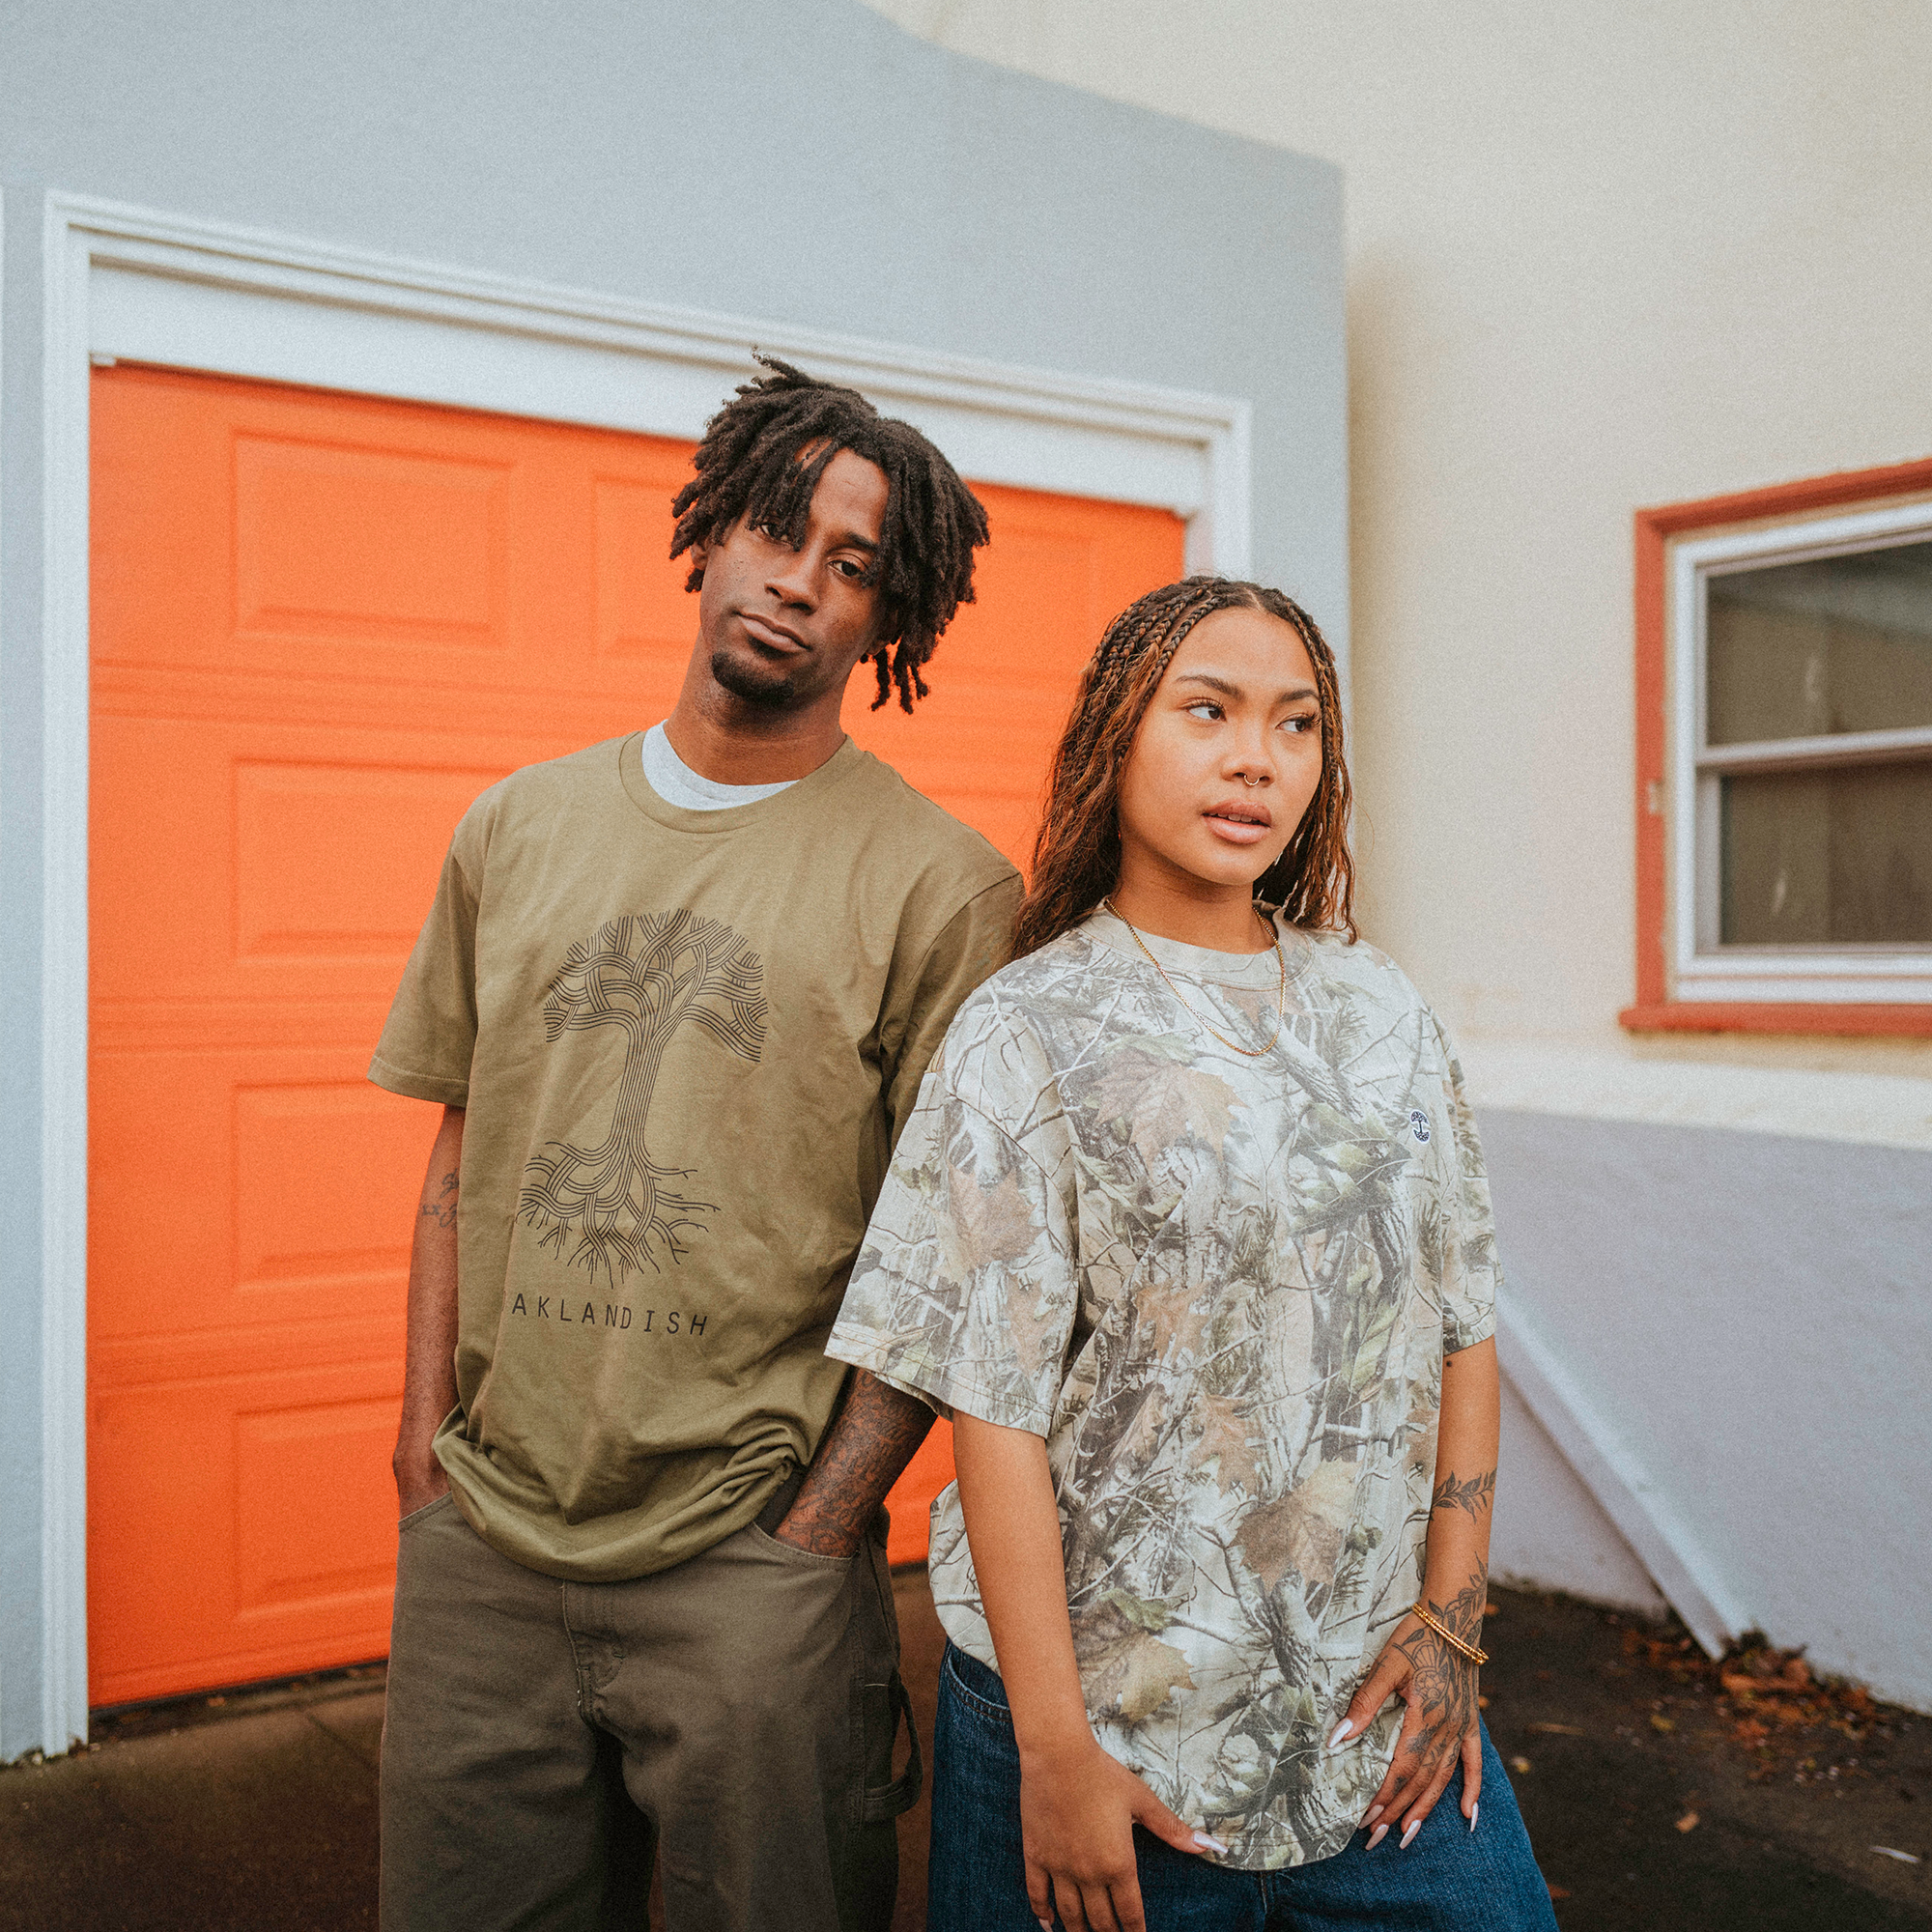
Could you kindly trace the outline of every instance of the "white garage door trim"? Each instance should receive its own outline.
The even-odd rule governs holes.
[[[1246,401],[1010,367],[747,319],[686,311],[379,256],[78,197],[51,195],[44,205],[41,501],[43,538],[40,810],[43,890],[38,910],[41,1016],[42,1736],[48,1750],[87,1736],[85,1383],[88,797],[88,372],[91,360],[131,360],[692,439],[749,366],[753,345],[851,384],[931,433],[966,474],[992,482],[1169,507],[1186,519],[1188,567],[1242,575],[1250,566],[1250,409]]]

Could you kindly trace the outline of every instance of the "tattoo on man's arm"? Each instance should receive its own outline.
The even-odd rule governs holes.
[[[433,1202],[424,1202],[419,1210],[420,1217],[433,1221],[436,1226],[447,1230],[455,1225],[459,1180],[459,1171],[453,1170],[443,1176],[440,1185],[439,1198]]]
[[[821,1554],[848,1554],[860,1546],[881,1502],[933,1425],[933,1414],[924,1405],[861,1371],[781,1527],[787,1540]]]
[[[1492,1505],[1497,1471],[1494,1467],[1465,1480],[1461,1480],[1451,1470],[1434,1492],[1432,1510],[1463,1508],[1473,1520]]]

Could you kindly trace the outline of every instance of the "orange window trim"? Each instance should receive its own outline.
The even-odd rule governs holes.
[[[1661,796],[1666,781],[1666,544],[1683,532],[1920,494],[1932,489],[1932,460],[1923,460],[1640,510],[1634,516],[1634,554],[1636,751],[1634,807],[1636,831],[1636,1003],[1619,1012],[1620,1025],[1633,1032],[1732,1032],[1772,1034],[1932,1036],[1932,1003],[1912,1004],[1675,1001],[1668,995],[1665,819],[1648,807],[1654,785]]]

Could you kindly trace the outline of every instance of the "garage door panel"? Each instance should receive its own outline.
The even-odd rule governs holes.
[[[290,639],[343,639],[359,644],[457,645],[501,652],[508,648],[508,490],[514,465],[306,439],[242,434],[235,439],[235,647],[244,654]]]
[[[94,1701],[116,1702],[307,1666],[319,1649],[340,1662],[378,1656],[386,1648],[395,1545],[395,1496],[387,1466],[400,1404],[401,1363],[394,1359],[124,1389],[99,1395],[91,1403],[91,1433],[99,1465],[90,1495],[90,1644]],[[174,1452],[163,1462],[151,1453],[158,1440]]]
[[[213,1328],[233,1321],[232,1137],[229,1082],[193,1056],[95,1055],[90,1088],[89,1320],[94,1337]]]
[[[237,1289],[244,1295],[298,1284],[359,1281],[407,1272],[410,1238],[426,1160],[423,1145],[440,1111],[375,1089],[359,1070],[349,1080],[238,1084],[233,1092]]]
[[[386,1609],[393,1583],[396,1497],[388,1467],[399,1416],[400,1379],[359,1399],[292,1405],[287,1387],[256,1392],[274,1399],[262,1408],[238,1408],[234,1417],[237,1537],[235,1595],[236,1618],[260,1628],[293,1618],[363,1620],[375,1609]]]
[[[313,1368],[343,1362],[403,1360],[407,1314],[400,1294],[375,1312],[346,1313],[336,1310],[308,1320],[266,1321],[256,1326],[238,1325],[92,1337],[90,1367],[95,1392],[101,1394],[166,1383],[213,1382],[230,1376],[253,1377],[283,1372],[294,1363]]]
[[[94,668],[151,663],[177,667],[218,663],[223,639],[232,629],[232,433],[225,412],[207,408],[190,379],[119,369],[98,374],[91,386],[90,611]],[[99,380],[105,373],[123,377],[118,384]]]
[[[98,663],[393,686],[434,685],[528,696],[609,694],[610,666],[597,641],[604,615],[615,620],[622,655],[648,666],[664,650],[674,681],[696,629],[696,602],[681,591],[689,566],[668,561],[669,499],[688,473],[688,443],[265,385],[213,384],[207,378],[124,368],[95,388],[96,473],[111,462],[118,473],[97,484],[93,583]],[[629,614],[640,600],[664,618],[639,633]]]
[[[360,1045],[320,1051],[97,1053],[91,1083],[91,1321],[98,1338],[373,1315],[401,1306],[417,1196],[440,1110],[376,1089],[365,1080],[366,1056]]]
[[[1090,613],[1095,605],[1094,585],[1098,571],[1094,541],[1089,534],[1003,526],[997,544],[987,550],[977,603],[966,611],[958,634],[970,657],[981,600],[992,612],[1015,667],[1032,664],[1076,668],[1084,655],[1066,648],[1070,641],[1061,633],[1069,612]]]
[[[107,774],[142,774],[153,782],[99,785],[91,895],[99,943],[96,992],[104,1000],[338,999],[387,1002],[427,911],[450,835],[469,804],[543,742],[502,745],[499,762],[478,762],[472,746],[397,743],[396,735],[347,731],[325,723],[281,729],[222,720],[99,718],[95,755]]]
[[[199,731],[172,719],[141,721],[96,715],[93,733],[90,900],[93,969],[90,991],[96,999],[156,999],[210,990],[211,967],[231,952],[230,804],[224,764],[197,754]]]
[[[233,1424],[227,1402],[204,1384],[159,1389],[95,1390],[90,1397],[89,1563],[90,1698],[98,1703],[164,1692],[147,1686],[198,1655],[216,1651],[234,1614]],[[146,1672],[141,1689],[128,1689],[125,1679],[132,1671]]]
[[[413,945],[424,910],[422,883],[437,876],[454,825],[477,794],[505,774],[461,766],[434,768],[415,762],[380,765],[313,756],[302,760],[236,757],[232,763],[234,957],[239,965],[374,962],[389,974]]]

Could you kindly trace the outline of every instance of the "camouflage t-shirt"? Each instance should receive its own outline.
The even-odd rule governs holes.
[[[1228,1050],[1202,1024],[1248,1045],[1269,1040],[1280,976],[1273,953],[1230,955],[1149,938],[1195,1018],[1112,916],[1102,915],[994,976],[961,1008],[929,1072],[876,1208],[828,1350],[933,1404],[1044,1437],[1057,1490],[1075,1646],[1097,1739],[1181,1816],[1227,1841],[1232,1865],[1267,1869],[1328,1857],[1345,1847],[1385,1771],[1399,1722],[1392,1706],[1362,1746],[1328,1755],[1322,1747],[1359,1681],[1420,1589],[1443,1356],[1491,1335],[1497,1275],[1485,1171],[1457,1065],[1438,1023],[1403,974],[1376,950],[1283,928],[1287,1019],[1275,1047],[1258,1059]],[[930,1575],[943,1624],[959,1647],[997,1669],[953,1486],[934,1503]]]

